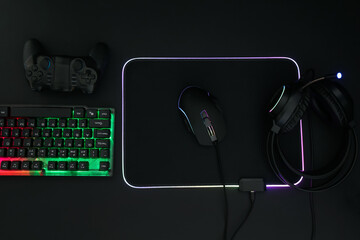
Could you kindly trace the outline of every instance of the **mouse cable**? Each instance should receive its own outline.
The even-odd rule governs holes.
[[[226,240],[227,240],[227,236],[228,220],[228,200],[227,196],[226,187],[225,183],[223,170],[220,153],[218,143],[217,145],[217,141],[215,141],[213,145],[214,145],[216,152],[217,161],[218,167],[218,173],[223,187],[224,201],[224,226],[223,239]]]
[[[233,234],[231,238],[231,240],[234,240],[236,236],[239,232],[240,230],[248,219],[254,207],[255,201],[255,191],[251,191],[249,192],[250,200],[250,206],[245,217],[241,223],[239,225]]]
[[[263,179],[259,178],[242,178],[239,182],[239,191],[248,192],[250,199],[250,206],[244,219],[237,228],[233,235],[232,234],[231,240],[233,240],[236,236],[249,217],[254,207],[255,199],[255,192],[261,191],[265,191],[265,185]],[[226,184],[224,178],[223,168],[219,148],[216,140],[214,146],[216,151],[219,175],[223,187],[224,199],[224,208],[225,206],[224,218],[225,222],[224,227],[224,231],[223,236],[224,240],[227,240],[228,218],[228,214],[229,210],[228,205],[228,200],[226,188]]]

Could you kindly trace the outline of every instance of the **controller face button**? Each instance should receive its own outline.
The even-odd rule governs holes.
[[[79,71],[83,70],[84,66],[84,64],[82,60],[78,59],[74,61],[72,66],[73,68],[76,72],[81,72]]]
[[[42,78],[43,76],[43,72],[39,71],[38,73],[37,71],[37,76],[38,78]]]

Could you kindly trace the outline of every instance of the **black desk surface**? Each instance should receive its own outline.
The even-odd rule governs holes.
[[[358,90],[360,86],[357,80],[359,66],[360,19],[356,2],[335,1],[279,2],[270,1],[247,3],[243,1],[202,1],[197,3],[182,1],[157,3],[153,1],[20,1],[0,2],[0,67],[1,77],[0,100],[2,104],[81,104],[103,106],[121,106],[121,67],[127,59],[138,56],[289,56],[297,60],[302,70],[312,67],[320,74],[341,70],[344,75],[344,84],[353,96],[356,106],[360,105]],[[122,180],[120,164],[120,147],[116,151],[118,164],[112,178],[0,178],[0,225],[1,239],[143,239],[220,239],[223,225],[222,193],[218,190],[131,190]],[[22,63],[22,50],[24,42],[31,37],[38,38],[49,52],[73,55],[85,55],[97,40],[109,43],[112,54],[108,68],[94,95],[86,96],[79,93],[63,94],[47,92],[32,93],[25,82]],[[293,190],[285,191],[278,190],[258,194],[254,211],[239,235],[239,239],[310,239],[310,215],[308,195]],[[360,198],[359,163],[351,175],[340,187],[315,195],[317,222],[317,239],[358,239],[360,235]],[[247,194],[230,190],[230,228],[231,233],[243,217],[249,203]],[[117,111],[117,125],[121,125],[121,111]],[[120,126],[118,127],[116,144],[120,146]],[[356,116],[359,117],[359,108],[355,107]]]

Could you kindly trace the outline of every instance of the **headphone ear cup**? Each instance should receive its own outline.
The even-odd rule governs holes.
[[[326,115],[332,117],[333,121],[341,126],[345,126],[352,118],[352,101],[350,97],[347,93],[344,88],[333,82],[329,81],[323,81],[325,82],[320,82],[313,84],[312,88],[314,95],[314,100],[318,107],[315,107],[314,110],[321,116]],[[334,91],[338,92],[337,93],[338,97],[336,97]],[[342,99],[344,106],[340,102]],[[339,96],[341,99],[338,99]]]
[[[281,132],[284,133],[291,131],[298,123],[304,114],[307,109],[309,105],[310,99],[309,93],[306,91],[304,93],[295,109],[291,115],[285,123],[281,129]]]

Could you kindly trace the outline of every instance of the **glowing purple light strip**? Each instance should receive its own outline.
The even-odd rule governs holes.
[[[298,81],[300,78],[300,71],[299,67],[297,63],[294,59],[287,57],[139,57],[133,58],[125,62],[122,69],[122,173],[124,182],[130,187],[137,189],[167,189],[176,188],[180,189],[185,188],[222,188],[222,185],[195,185],[173,186],[137,186],[133,185],[127,181],[125,174],[125,116],[125,87],[124,89],[125,72],[126,66],[131,62],[137,60],[270,60],[279,59],[288,60],[294,63],[297,69],[298,77]],[[304,158],[303,139],[302,124],[302,120],[300,120],[301,149],[302,166],[302,170],[304,170]],[[284,188],[289,187],[289,185],[283,184],[267,184],[266,187],[269,188]],[[240,186],[231,184],[225,186],[228,188],[237,188]],[[294,184],[297,185],[302,181],[303,177],[302,177]]]

